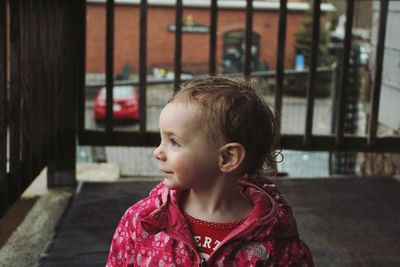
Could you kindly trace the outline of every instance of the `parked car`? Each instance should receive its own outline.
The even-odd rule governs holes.
[[[133,86],[119,85],[115,85],[113,88],[113,118],[118,121],[122,120],[126,120],[139,121],[139,93],[137,88]],[[94,115],[96,122],[101,122],[105,120],[106,114],[106,88],[104,87],[99,90],[99,91],[95,99],[94,110]]]

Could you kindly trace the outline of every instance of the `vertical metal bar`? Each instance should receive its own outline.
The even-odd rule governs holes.
[[[7,142],[8,116],[7,85],[7,79],[8,75],[7,70],[7,11],[6,0],[0,0],[0,217],[5,213],[8,206],[7,191]]]
[[[30,3],[30,28],[32,29],[29,34],[29,39],[28,44],[30,47],[31,52],[29,61],[31,62],[31,66],[35,66],[35,68],[31,67],[29,69],[31,84],[27,89],[30,91],[29,108],[31,116],[31,120],[28,125],[26,121],[27,127],[26,140],[30,141],[29,148],[29,166],[30,168],[28,177],[25,177],[26,181],[26,188],[34,178],[34,173],[37,165],[38,157],[38,153],[39,147],[38,143],[40,139],[39,135],[42,130],[38,130],[32,134],[34,127],[33,125],[40,127],[39,123],[39,107],[37,106],[41,105],[40,94],[38,89],[40,85],[40,79],[38,79],[37,70],[38,67],[35,54],[38,52],[38,45],[39,47],[37,36],[40,33],[36,19],[36,14],[35,5],[32,0]],[[34,105],[33,103],[38,103],[38,105]]]
[[[346,19],[345,30],[345,35],[343,55],[341,76],[339,92],[338,103],[339,115],[336,130],[337,130],[335,143],[337,146],[343,143],[344,130],[346,106],[346,101],[347,97],[346,96],[348,87],[349,61],[351,49],[352,33],[352,28],[354,9],[354,1],[347,1]]]
[[[140,134],[146,134],[146,105],[147,101],[146,96],[146,87],[147,81],[146,77],[147,73],[147,51],[146,47],[147,41],[147,0],[142,0],[140,6],[140,36],[139,53],[140,57],[139,60],[139,91],[140,99],[139,97],[140,104],[139,102],[140,125]]]
[[[40,82],[39,88],[39,96],[41,104],[38,108],[39,108],[39,114],[38,118],[40,127],[40,132],[38,136],[38,149],[39,147],[38,156],[39,159],[37,163],[35,172],[39,172],[46,164],[46,137],[45,139],[46,133],[47,121],[45,120],[46,108],[46,97],[47,91],[45,75],[43,75],[44,71],[44,61],[39,59],[39,63],[36,72],[37,77]],[[38,54],[44,54],[43,46],[44,40],[45,30],[41,30],[44,28],[43,22],[43,18],[44,14],[43,11],[42,2],[37,3],[38,9],[36,18],[38,26],[40,33],[37,38],[38,48]]]
[[[80,34],[81,46],[78,52],[79,57],[82,58],[80,68],[78,69],[79,81],[77,94],[78,100],[78,135],[79,137],[83,136],[85,125],[85,102],[86,100],[85,95],[86,85],[85,87],[86,59],[86,46],[85,44],[87,27],[86,24],[86,1],[82,1],[81,8],[83,13],[81,17],[80,25],[82,25]]]
[[[175,34],[175,70],[174,87],[174,91],[178,91],[179,89],[180,84],[181,80],[180,78],[182,70],[182,61],[181,63],[182,57],[182,19],[183,7],[182,0],[177,0],[176,3],[176,14],[175,27],[176,25]]]
[[[304,140],[304,145],[309,146],[312,134],[313,116],[314,109],[315,87],[317,75],[316,69],[318,64],[319,42],[320,20],[320,12],[321,14],[320,6],[321,0],[314,0],[313,7],[313,22],[312,31],[311,48],[310,67],[308,80],[307,95],[306,116]]]
[[[21,35],[22,39],[22,49],[25,53],[21,58],[21,63],[20,70],[23,74],[23,78],[21,86],[21,102],[22,100],[21,111],[21,154],[22,169],[21,178],[21,193],[27,186],[31,177],[32,171],[32,164],[33,160],[32,153],[32,141],[34,140],[33,136],[28,134],[33,115],[32,102],[33,98],[32,89],[35,86],[31,67],[32,63],[32,47],[31,43],[32,31],[32,0],[30,1],[23,1],[22,4],[21,15],[23,16],[22,31]]]
[[[54,73],[54,83],[57,88],[53,96],[56,104],[57,102],[57,106],[53,105],[53,109],[57,111],[53,117],[55,132],[55,152],[54,159],[59,159],[64,152],[64,139],[63,126],[63,122],[59,119],[63,117],[64,102],[57,101],[63,93],[63,81],[65,76],[60,74],[63,70],[63,64],[62,60],[57,60],[53,59],[54,63],[57,67]],[[51,18],[54,24],[52,28],[56,31],[55,33],[58,39],[64,41],[63,34],[61,30],[64,22],[60,19],[56,18],[61,15],[58,8],[58,0],[52,5],[54,14]],[[48,167],[48,188],[56,180],[53,175],[51,175],[53,168],[51,162]],[[54,43],[55,48],[51,49],[52,51],[52,56],[57,57],[58,55],[58,48],[60,45],[59,41]],[[57,166],[54,167],[55,173],[58,168]]]
[[[279,21],[279,28],[277,48],[278,53],[277,56],[276,79],[276,83],[275,106],[275,115],[277,122],[278,128],[280,130],[281,124],[282,101],[284,82],[284,65],[285,55],[286,35],[287,13],[287,0],[280,0]]]
[[[109,135],[113,130],[113,86],[114,80],[113,82],[114,70],[114,9],[115,5],[114,4],[114,0],[107,0],[106,7],[106,121],[105,119],[106,125],[106,131]]]
[[[248,78],[250,78],[251,72],[251,61],[252,57],[251,53],[252,41],[253,21],[253,5],[252,0],[247,0],[246,11],[246,33],[245,39],[246,37],[245,53],[244,72],[244,76]]]
[[[48,114],[48,127],[49,143],[48,147],[49,151],[48,155],[49,159],[55,157],[58,153],[58,141],[57,128],[58,122],[57,118],[58,110],[59,106],[57,102],[57,90],[51,88],[59,88],[56,84],[57,78],[56,74],[57,68],[51,68],[50,70],[46,70],[48,74],[48,83],[47,85],[49,89],[48,93],[47,106],[49,111]],[[47,64],[52,64],[57,65],[54,62],[55,57],[54,52],[51,48],[57,44],[57,40],[59,39],[57,32],[50,32],[49,28],[47,28],[47,45],[48,51],[46,59],[45,59]],[[46,10],[48,19],[52,21],[57,21],[52,17],[56,16],[55,8],[55,4],[51,5],[47,5]],[[52,25],[52,27],[57,28],[58,25]],[[57,34],[56,36],[53,35]]]
[[[47,164],[49,156],[48,157],[49,145],[49,122],[48,118],[49,108],[48,109],[49,104],[48,101],[50,88],[48,80],[49,82],[51,76],[50,73],[47,73],[44,66],[48,65],[47,64],[46,59],[42,59],[39,71],[39,77],[43,82],[42,87],[43,85],[42,92],[42,108],[41,123],[42,131],[41,142],[42,150],[41,152],[42,156],[41,169]],[[40,54],[45,54],[45,51],[48,51],[48,45],[50,45],[46,41],[48,37],[48,31],[45,27],[45,22],[43,16],[44,12],[46,12],[41,2],[39,7],[42,13],[39,17],[40,29],[41,29],[40,40]]]
[[[386,26],[388,10],[388,0],[381,0],[380,4],[378,41],[377,43],[375,63],[375,73],[371,95],[371,114],[369,122],[368,141],[368,146],[372,146],[376,144],[376,140],[378,124],[379,103],[380,97],[382,79],[382,75],[384,55],[384,45],[386,33]]]
[[[40,163],[42,159],[41,156],[41,138],[43,131],[44,126],[41,122],[42,115],[43,99],[42,91],[41,89],[43,85],[42,81],[40,78],[40,70],[42,62],[40,61],[36,55],[40,53],[40,44],[41,28],[39,22],[41,6],[39,1],[39,3],[32,3],[32,12],[31,27],[37,29],[31,34],[32,54],[32,61],[33,63],[31,69],[32,80],[35,85],[31,87],[32,98],[30,103],[33,117],[35,117],[31,122],[29,128],[30,132],[34,132],[36,133],[32,136],[31,155],[31,174],[28,180],[28,186],[36,176],[36,175],[39,170]],[[36,132],[35,127],[37,127]]]
[[[39,90],[43,87],[42,81],[40,78],[40,70],[42,61],[37,56],[40,52],[40,44],[41,28],[39,23],[41,2],[31,2],[31,20],[30,27],[36,30],[30,32],[30,43],[32,51],[31,58],[32,65],[30,72],[32,76],[31,80],[33,85],[30,89],[32,97],[30,100],[30,108],[32,112],[32,119],[29,125],[29,140],[31,141],[30,156],[31,165],[30,174],[27,180],[27,187],[36,176],[41,162],[41,137],[44,125],[41,124],[41,120],[42,116],[41,111],[43,104],[42,90]]]
[[[217,0],[213,0],[212,2],[211,0],[210,21],[210,41],[209,45],[210,49],[209,60],[209,74],[211,75],[215,75],[216,73],[216,57],[217,37],[217,21],[218,17]]]
[[[53,132],[54,127],[52,127],[52,117],[54,112],[51,108],[53,101],[52,102],[53,97],[52,96],[54,92],[51,85],[53,80],[54,75],[53,74],[53,70],[46,70],[44,67],[41,75],[46,82],[45,87],[45,103],[44,108],[45,112],[44,119],[46,123],[45,131],[46,153],[45,151],[46,165],[52,156]],[[42,47],[42,51],[48,51],[47,57],[43,59],[44,64],[43,67],[46,66],[49,64],[49,59],[50,47],[52,47],[51,37],[50,39],[51,34],[48,28],[45,28],[42,35],[43,40],[48,40],[41,43],[45,44]],[[42,25],[45,25],[45,21],[42,17]],[[49,13],[46,11],[50,8],[46,6],[46,10],[43,11]]]
[[[8,185],[9,190],[8,199],[11,204],[13,202],[18,198],[21,191],[21,166],[20,162],[21,152],[21,125],[20,120],[21,98],[21,82],[22,78],[21,67],[21,60],[23,49],[21,48],[22,44],[21,32],[22,22],[21,0],[9,1],[10,9],[10,110],[10,114],[13,114],[13,119],[9,121],[10,131],[9,141],[10,143],[10,177]]]

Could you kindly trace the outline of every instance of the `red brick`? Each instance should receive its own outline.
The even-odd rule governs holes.
[[[175,42],[175,35],[167,29],[168,25],[175,24],[175,7],[161,7],[149,6],[148,10],[147,49],[147,65],[150,71],[152,67],[168,67],[172,69],[174,64]],[[115,50],[114,73],[120,73],[126,63],[130,64],[134,73],[138,73],[139,39],[140,32],[139,25],[139,7],[135,5],[115,5]],[[87,57],[86,70],[90,73],[105,73],[105,9],[103,5],[97,4],[88,4],[87,11]],[[260,35],[260,61],[266,61],[271,69],[275,69],[277,53],[278,23],[279,18],[278,10],[255,10],[253,20],[253,31]],[[195,65],[200,65],[207,70],[209,55],[209,34],[198,34],[184,33],[182,41],[182,60],[183,68]],[[219,9],[217,35],[217,66],[221,65],[223,54],[223,39],[226,32],[237,30],[245,30],[245,11],[236,9]],[[306,13],[299,11],[288,11],[287,28],[285,62],[285,68],[293,68],[294,57],[295,33],[301,28],[301,21]],[[184,21],[188,15],[192,15],[196,24],[210,25],[210,10],[201,8],[185,8],[183,14]]]

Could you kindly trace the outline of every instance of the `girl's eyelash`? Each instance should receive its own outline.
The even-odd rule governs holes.
[[[174,138],[170,138],[170,143],[173,145],[180,145]]]

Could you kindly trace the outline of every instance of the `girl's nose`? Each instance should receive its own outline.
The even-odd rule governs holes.
[[[163,151],[162,152],[162,148],[161,144],[154,150],[153,155],[156,159],[162,161],[160,160],[164,160],[165,157]]]

